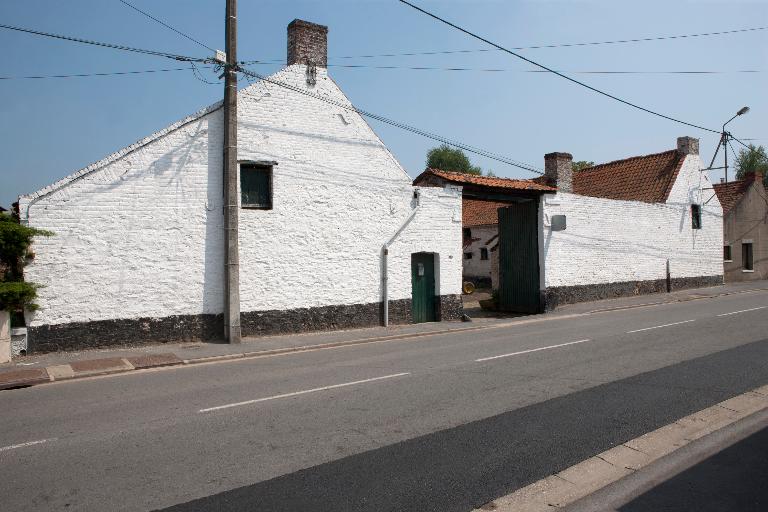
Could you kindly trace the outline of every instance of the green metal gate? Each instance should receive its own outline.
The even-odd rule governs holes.
[[[434,254],[428,253],[414,253],[411,258],[412,266],[412,317],[414,323],[437,321],[435,291]]]
[[[536,313],[541,311],[539,262],[538,251],[538,200],[530,200],[519,203],[513,203],[506,207],[498,209],[499,231],[498,255],[499,259],[499,307],[502,311]]]

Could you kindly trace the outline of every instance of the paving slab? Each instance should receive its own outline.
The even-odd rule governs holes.
[[[686,439],[691,440],[698,439],[711,433],[731,423],[736,419],[745,415],[736,411],[716,405],[699,412],[680,419],[676,423],[687,429]]]
[[[651,459],[649,456],[637,450],[632,449],[624,445],[618,445],[596,456],[616,466],[633,470],[637,470],[650,463]]]
[[[46,369],[52,380],[56,381],[60,380],[64,380],[74,378],[75,374],[73,368],[68,364],[64,364],[60,365],[56,365],[47,367]]]
[[[7,389],[17,387],[36,385],[45,382],[49,382],[50,378],[46,370],[42,368],[14,370],[0,374],[0,389]]]
[[[551,503],[563,501],[568,496],[577,492],[575,485],[553,475],[520,489],[514,493],[497,499],[484,505],[472,512],[493,510],[499,512],[550,512],[558,509]]]
[[[558,473],[557,476],[575,485],[584,496],[606,485],[632,473],[633,471],[622,466],[616,466],[598,457],[592,457]],[[558,506],[562,506],[559,502],[554,504]]]
[[[724,401],[719,404],[722,407],[742,413],[748,414],[762,409],[768,406],[768,398],[759,394],[755,394],[747,393]]]
[[[129,370],[133,369],[133,366],[123,358],[108,358],[89,360],[77,361],[69,363],[75,375],[79,377],[83,376],[98,375]]]
[[[173,353],[161,353],[157,354],[151,354],[132,356],[124,358],[136,369],[141,369],[175,365],[183,363],[183,360]]]
[[[677,423],[673,423],[629,441],[624,444],[630,448],[641,452],[655,459],[665,455],[687,444],[691,430],[689,427]]]

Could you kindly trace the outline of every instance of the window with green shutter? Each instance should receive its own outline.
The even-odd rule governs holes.
[[[264,209],[272,209],[272,166],[248,164],[241,164],[240,169],[241,205],[243,208]]]

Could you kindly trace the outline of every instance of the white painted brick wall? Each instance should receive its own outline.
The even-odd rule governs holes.
[[[465,276],[472,277],[484,277],[490,279],[491,273],[490,248],[497,243],[497,238],[489,245],[486,244],[493,236],[498,234],[498,225],[487,226],[475,226],[471,227],[471,235],[472,239],[480,239],[473,242],[467,247],[463,249],[463,253],[472,252],[472,259],[463,259],[463,272]],[[481,248],[488,248],[488,260],[482,260],[481,258]]]
[[[29,320],[33,326],[81,321],[221,312],[223,308],[222,111],[214,108],[181,122],[35,194],[21,198],[22,216],[33,226],[54,231],[56,236],[35,242],[36,259],[26,270],[27,279],[45,285],[40,291],[40,310]],[[361,117],[343,109],[262,81],[239,92],[239,160],[277,160],[273,174],[274,210],[240,210],[241,311],[248,311],[376,302],[380,300],[380,250],[411,212],[414,190],[406,173]],[[390,299],[410,298],[410,252],[424,251],[440,253],[439,291],[443,294],[461,293],[461,197],[457,190],[423,189],[423,207],[390,251]],[[350,103],[323,69],[317,69],[317,86],[306,86],[304,65],[293,65],[271,77],[346,104]]]
[[[702,211],[702,230],[691,229],[691,202],[704,203],[711,197],[711,184],[705,172],[700,172],[701,162],[699,155],[687,155],[666,204],[653,204],[629,201],[618,201],[561,193],[545,196],[544,207],[543,249],[544,253],[544,286],[552,287],[643,280],[664,279],[666,275],[666,260],[670,260],[672,278],[722,275],[722,209],[716,197],[709,201]],[[547,226],[549,217],[556,214],[564,214],[567,218],[567,230],[554,232]]]

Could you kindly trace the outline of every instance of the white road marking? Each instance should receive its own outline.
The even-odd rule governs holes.
[[[761,306],[763,307],[758,307],[742,310],[727,313],[716,315],[719,317],[732,315],[740,313],[753,311],[768,308],[768,306]]]
[[[0,452],[6,451],[14,449],[26,447],[44,443],[56,440],[56,438],[49,439],[45,439],[33,441],[2,447],[0,447]]]
[[[574,341],[555,345],[526,350],[510,353],[494,356],[477,359],[476,358],[475,362],[480,362],[519,355],[540,351],[562,347],[587,342],[592,340],[590,339],[584,339],[582,340]]]
[[[203,413],[262,402],[278,399],[285,398],[332,389],[377,381],[409,375],[411,374],[407,372],[356,381],[321,387],[312,389],[288,393],[262,398],[240,402],[223,405],[209,408],[201,409],[197,412]]]
[[[677,322],[666,324],[650,327],[635,330],[629,331],[627,331],[627,334],[650,330],[655,329],[671,326],[683,324],[693,322],[696,320],[694,319],[690,320],[689,320]]]

